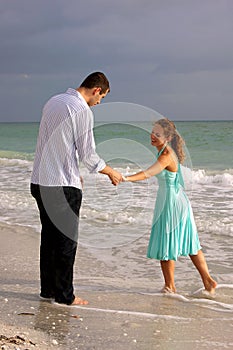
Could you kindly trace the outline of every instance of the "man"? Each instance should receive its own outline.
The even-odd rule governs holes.
[[[41,231],[40,262],[41,298],[52,299],[59,303],[70,305],[86,304],[89,302],[74,295],[73,282],[73,267],[77,248],[79,211],[82,199],[82,187],[79,166],[80,160],[91,173],[100,173],[108,175],[113,185],[117,185],[122,179],[122,175],[110,167],[99,157],[95,150],[95,143],[93,133],[93,115],[90,107],[100,103],[110,90],[108,79],[102,72],[94,72],[88,76],[77,89],[69,88],[66,92],[52,97],[44,106],[40,126],[31,180],[31,194],[36,200],[39,210],[42,227]]]

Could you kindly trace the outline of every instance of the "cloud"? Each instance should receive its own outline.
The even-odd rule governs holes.
[[[229,91],[232,93],[233,47],[231,43],[233,28],[233,2],[226,0],[189,1],[185,0],[143,0],[120,0],[116,2],[105,0],[78,2],[74,0],[50,2],[43,0],[36,2],[28,0],[2,0],[0,6],[0,101],[1,109],[0,120],[38,120],[43,103],[53,94],[64,90],[70,86],[76,87],[89,72],[96,70],[103,70],[111,81],[111,92],[107,101],[119,101],[143,104],[162,113],[166,112],[179,118],[219,118],[219,113],[213,113],[222,105],[222,119],[232,119],[232,104]],[[13,98],[15,106],[11,102]]]

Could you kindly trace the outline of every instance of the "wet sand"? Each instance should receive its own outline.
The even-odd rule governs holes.
[[[18,226],[8,226],[1,223],[0,228],[1,243],[0,248],[0,282],[0,334],[9,339],[1,339],[0,345],[5,344],[5,349],[66,349],[129,350],[133,349],[151,350],[158,349],[171,350],[220,349],[224,348],[229,349],[233,348],[232,317],[226,314],[225,319],[221,317],[213,310],[187,303],[158,293],[152,294],[132,293],[126,290],[113,290],[107,291],[102,288],[89,288],[87,284],[81,282],[78,295],[89,300],[89,305],[85,307],[72,307],[56,305],[39,299],[39,234],[32,229]],[[76,268],[79,272],[84,271],[87,279],[87,273],[91,256],[86,256],[84,248],[80,248],[76,261]],[[9,338],[18,336],[26,341],[17,338],[18,344],[11,343]],[[104,268],[98,272],[104,274]],[[74,280],[77,286],[78,281]]]

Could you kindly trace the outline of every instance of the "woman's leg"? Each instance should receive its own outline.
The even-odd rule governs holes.
[[[202,250],[199,250],[197,255],[190,255],[190,257],[194,265],[197,269],[200,274],[205,288],[208,292],[213,293],[217,285],[217,282],[210,276],[207,264],[203,253]]]
[[[175,261],[171,260],[165,261],[166,260],[162,260],[160,261],[162,272],[164,277],[165,285],[163,289],[164,292],[168,291],[173,292],[175,292],[176,291],[174,279],[175,265]]]

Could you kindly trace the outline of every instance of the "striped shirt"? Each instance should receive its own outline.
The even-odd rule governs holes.
[[[102,170],[106,165],[104,161],[99,157],[95,150],[95,142],[93,132],[93,113],[83,97],[79,92],[70,87],[66,92],[52,97],[44,106],[40,125],[31,180],[32,184],[39,184],[45,186],[70,186],[82,189],[80,178],[79,162],[81,161],[88,170],[92,173],[96,173]]]

